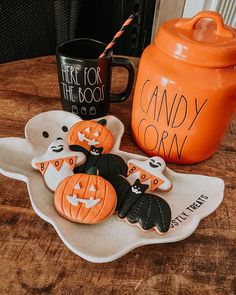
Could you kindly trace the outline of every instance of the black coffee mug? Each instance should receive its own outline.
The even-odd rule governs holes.
[[[96,40],[85,38],[81,39],[77,39],[66,42],[58,46],[56,55],[57,59],[58,76],[59,80],[61,96],[62,108],[66,111],[74,113],[80,116],[84,119],[91,119],[103,116],[107,114],[109,110],[109,106],[110,102],[122,102],[128,98],[132,90],[134,79],[134,67],[132,62],[128,58],[112,57],[112,51],[104,58],[98,59],[99,55],[103,52],[106,46],[105,44]],[[112,73],[112,67],[125,67],[128,71],[128,80],[126,88],[122,93],[116,94],[110,94]]]

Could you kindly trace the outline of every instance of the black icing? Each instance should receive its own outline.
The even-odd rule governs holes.
[[[149,162],[150,167],[155,168],[157,168],[161,166],[161,164],[160,163],[154,164],[153,162]]]
[[[103,147],[97,147],[92,145],[90,149],[90,153],[93,155],[100,156],[101,155],[103,151]]]
[[[132,187],[140,185],[136,182],[131,186],[127,180],[123,177],[119,175],[110,178],[109,180],[115,189],[117,194],[117,205],[116,210],[120,219],[127,218],[128,222],[133,224],[138,222],[143,230],[149,230],[155,227],[157,228],[159,232],[163,233],[167,232],[170,226],[171,218],[171,210],[167,202],[158,196],[151,194],[143,192],[139,194],[132,191]],[[141,190],[144,190],[145,188],[140,187]]]
[[[99,175],[107,179],[113,175],[127,175],[127,166],[125,162],[120,156],[112,154],[106,153],[108,154],[102,154],[102,148],[96,148],[98,147],[91,146],[91,151],[86,151],[87,150],[80,146],[75,145],[71,145],[70,148],[71,149],[75,151],[79,151],[84,153],[86,157],[86,162],[83,164],[74,168],[74,173],[86,173],[86,172],[89,168],[93,166],[96,167],[99,171]],[[91,152],[92,151],[93,151],[97,154],[92,154]]]
[[[62,126],[62,130],[65,132],[69,131],[68,130],[68,127],[66,126]]]
[[[136,194],[140,193],[144,193],[148,188],[149,186],[145,184],[141,184],[140,180],[138,179],[136,179],[134,183],[131,187],[131,189],[133,192],[136,191]],[[134,190],[132,190],[133,187]]]
[[[49,138],[49,133],[47,131],[43,131],[42,134],[44,138]]]
[[[52,149],[52,151],[58,153],[62,151],[63,151],[63,147],[60,147]]]

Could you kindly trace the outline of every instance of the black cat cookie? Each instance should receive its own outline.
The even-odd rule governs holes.
[[[115,189],[117,194],[117,205],[116,210],[120,219],[126,219],[130,224],[134,224],[138,225],[141,229],[145,231],[153,229],[157,231],[160,235],[166,233],[169,229],[171,221],[171,211],[170,207],[166,201],[158,196],[149,193],[145,193],[148,187],[148,185],[142,183],[137,179],[132,186],[123,176],[118,175],[110,178],[109,180]]]
[[[103,147],[99,147],[91,146],[89,151],[80,146],[74,145],[70,145],[70,149],[74,151],[79,151],[84,153],[86,157],[86,162],[83,164],[79,166],[74,168],[74,173],[83,173],[87,171],[88,169],[92,167],[96,167],[99,171],[99,175],[107,179],[114,175],[122,175],[126,176],[127,174],[127,166],[125,162],[120,156],[113,154],[108,154],[110,153],[103,154]]]

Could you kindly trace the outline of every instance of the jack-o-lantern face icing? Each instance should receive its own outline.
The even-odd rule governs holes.
[[[68,135],[68,140],[70,145],[79,145],[84,147],[85,149],[90,150],[92,145],[93,146],[97,147],[103,147],[103,153],[107,153],[112,149],[114,141],[113,138],[112,134],[109,129],[108,129],[103,125],[105,125],[107,120],[103,119],[96,122],[94,121],[81,121],[70,128]]]
[[[61,139],[63,138],[59,138],[52,142],[48,147],[47,151],[43,155],[33,158],[31,163],[33,168],[40,171],[44,177],[45,183],[54,192],[60,181],[69,176],[74,174],[73,170],[74,170],[75,166],[83,164],[85,162],[86,158],[84,154],[80,152],[71,151],[66,143]]]
[[[80,223],[93,224],[98,223],[103,221],[111,215],[112,215],[116,207],[117,200],[116,193],[112,185],[102,177],[96,175],[97,171],[93,166],[86,172],[89,174],[76,174],[63,180],[59,185],[54,195],[54,202],[56,209],[60,215],[72,221]]]
[[[133,159],[129,160],[128,163],[128,177],[127,179],[132,183],[137,179],[139,179],[143,184],[147,184],[149,187],[149,191],[153,191],[157,189],[164,190],[162,191],[167,191],[171,189],[172,185],[170,181],[163,173],[166,167],[165,161],[161,158],[157,156],[155,157],[149,158],[149,159],[145,161],[141,161]]]

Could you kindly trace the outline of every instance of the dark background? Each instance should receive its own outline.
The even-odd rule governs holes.
[[[114,53],[118,54],[134,56],[140,56],[143,50],[151,41],[152,26],[156,0],[69,0],[0,0],[0,63],[39,56],[55,54],[56,46],[61,43],[74,38],[86,37],[93,38],[108,43],[131,13],[135,13],[135,19],[114,47]]]

